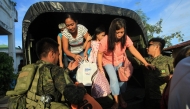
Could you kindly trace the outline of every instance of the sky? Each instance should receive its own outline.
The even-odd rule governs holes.
[[[183,37],[184,41],[190,40],[190,13],[190,0],[90,0],[92,1],[86,0],[46,0],[45,1],[69,1],[82,2],[86,2],[102,4],[108,5],[125,8],[130,9],[135,11],[136,10],[141,9],[146,15],[149,18],[148,23],[153,25],[157,23],[160,19],[163,19],[162,28],[163,32],[157,35],[155,33],[155,36],[162,35],[169,35],[172,33],[179,31],[184,35]],[[24,17],[25,14],[31,5],[37,2],[44,1],[45,0],[41,0],[11,0],[15,2],[16,2],[16,9],[18,13],[18,22],[15,22],[15,45],[16,47],[20,46],[22,49],[22,21]],[[0,45],[4,44],[8,45],[8,37],[6,36],[0,36]],[[180,43],[177,39],[174,39],[171,41],[173,45]]]

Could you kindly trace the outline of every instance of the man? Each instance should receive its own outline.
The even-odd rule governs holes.
[[[164,88],[165,88],[167,82],[168,82],[172,75],[173,71],[173,58],[166,56],[164,56],[161,54],[163,49],[165,45],[165,40],[161,38],[153,38],[148,41],[147,53],[151,56],[145,58],[147,62],[154,66],[156,68],[154,69],[148,69],[144,67],[143,68],[144,77],[145,83],[145,109],[160,109],[160,102]]]
[[[47,95],[51,96],[52,100],[50,100],[54,102],[57,104],[51,104],[51,108],[55,108],[64,109],[70,108],[68,106],[64,105],[64,99],[63,95],[64,89],[67,84],[74,84],[68,75],[70,71],[71,70],[75,69],[77,65],[73,62],[69,63],[68,67],[65,69],[62,68],[58,66],[57,65],[59,59],[59,55],[58,46],[59,46],[57,42],[53,40],[48,38],[45,38],[36,43],[36,51],[37,55],[40,60],[35,63],[40,64],[40,63],[44,64],[39,68],[39,78],[37,88],[37,94],[41,96],[43,95]],[[50,72],[51,73],[47,73],[47,68]]]
[[[23,58],[22,60],[21,58],[20,63],[18,66],[18,72],[21,71],[24,64],[23,63]]]

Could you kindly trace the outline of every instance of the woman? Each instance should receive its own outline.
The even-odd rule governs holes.
[[[92,39],[88,37],[90,37],[88,31],[86,27],[80,24],[79,25],[74,15],[72,14],[66,14],[65,20],[64,21],[66,25],[66,29],[62,32],[63,36],[62,40],[63,44],[63,49],[66,55],[68,56],[69,60],[73,60],[73,59],[79,62],[80,61],[84,58],[81,56],[83,56],[87,58],[87,52],[90,47],[90,41],[88,41]],[[82,46],[86,43],[84,43],[84,38],[88,43],[87,42],[86,47]]]
[[[62,36],[63,50],[67,56],[68,60],[68,61],[77,60],[75,61],[79,62],[85,58],[87,59],[87,52],[90,46],[90,41],[88,40],[91,40],[91,36],[90,36],[86,27],[78,23],[74,15],[72,14],[67,13],[65,17],[64,24],[65,22],[66,28],[62,33],[63,37]],[[71,79],[75,82],[76,80],[75,75],[76,77],[76,73],[77,67],[70,75]],[[85,38],[86,42],[84,40]]]
[[[61,33],[66,27],[67,26],[63,23],[62,23],[58,25],[58,27],[60,30],[60,32],[57,37],[57,41],[59,45],[59,48],[58,48],[60,56],[59,54],[59,65],[60,67],[64,67],[65,64],[65,68],[66,67],[68,63],[67,62],[66,58],[64,58],[64,65],[63,63],[63,59],[62,61],[63,57],[62,46],[62,33]],[[64,56],[65,56],[65,55],[64,54]]]
[[[112,105],[112,109],[118,109],[119,105],[119,101],[122,108],[126,108],[127,107],[127,103],[124,100],[120,94],[125,92],[126,88],[126,84],[123,82],[119,82],[118,79],[116,71],[122,65],[123,61],[123,57],[127,47],[131,53],[144,64],[147,68],[149,67],[153,68],[150,64],[146,62],[146,61],[136,49],[133,45],[133,43],[126,33],[126,24],[125,20],[120,18],[117,18],[112,21],[110,26],[109,29],[108,36],[105,36],[100,42],[98,54],[98,67],[100,71],[103,71],[103,66],[105,69],[107,74],[108,74],[110,81],[110,87],[115,100],[115,102],[113,106]]]

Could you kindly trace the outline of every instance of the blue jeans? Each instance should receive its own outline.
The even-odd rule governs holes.
[[[107,74],[108,74],[110,82],[110,87],[113,95],[119,95],[120,93],[124,93],[126,90],[127,83],[125,82],[120,82],[118,79],[118,73],[117,75],[118,71],[117,73],[118,68],[122,65],[122,63],[117,66],[113,66],[112,64],[108,64],[104,66],[105,69]]]

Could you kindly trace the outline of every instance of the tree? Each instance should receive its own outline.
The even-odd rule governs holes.
[[[161,19],[154,25],[148,24],[147,22],[149,19],[144,12],[140,9],[136,10],[137,14],[141,17],[142,21],[146,28],[147,29],[147,33],[148,39],[150,39],[154,37],[163,37],[161,38],[165,39],[166,43],[165,47],[168,47],[172,45],[171,41],[173,38],[177,38],[178,40],[178,42],[184,41],[183,38],[184,34],[181,33],[181,31],[178,31],[174,33],[172,33],[169,35],[165,35],[159,36],[160,33],[163,32],[162,29],[162,25],[163,19]],[[158,36],[155,36],[156,35]]]
[[[0,95],[5,95],[5,93],[6,91],[11,89],[11,86],[14,86],[13,81],[16,79],[17,75],[13,73],[14,69],[13,66],[13,62],[14,62],[13,58],[6,53],[2,52],[0,52]]]

